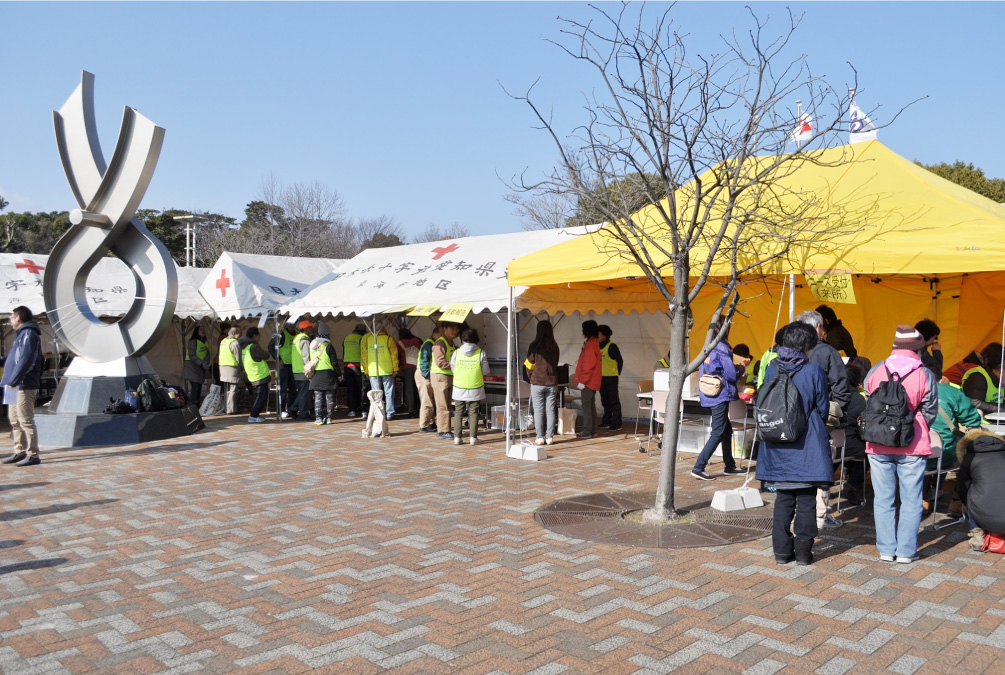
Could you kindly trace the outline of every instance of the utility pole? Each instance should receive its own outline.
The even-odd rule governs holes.
[[[173,220],[185,223],[186,244],[185,249],[186,258],[185,263],[186,267],[196,267],[196,233],[195,224],[206,221],[205,217],[189,214],[180,216],[174,216]]]

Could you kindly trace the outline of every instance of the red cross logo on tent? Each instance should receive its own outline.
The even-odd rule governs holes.
[[[27,259],[24,259],[23,263],[19,263],[15,264],[15,268],[20,269],[24,269],[28,270],[32,274],[38,274],[40,271],[46,269],[42,266],[40,266],[33,262]]]
[[[437,260],[445,255],[454,251],[460,247],[456,243],[452,243],[446,247],[438,247],[431,250],[437,254],[433,256],[433,260]]]
[[[220,278],[216,281],[215,286],[222,291],[221,292],[222,297],[226,297],[226,289],[231,286],[230,280],[226,278],[226,269],[222,269],[221,272]]]

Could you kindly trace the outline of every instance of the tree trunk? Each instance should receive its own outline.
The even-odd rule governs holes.
[[[687,352],[687,338],[688,308],[686,302],[686,284],[676,284],[675,295],[683,295],[684,301],[677,304],[671,316],[670,337],[670,365],[669,390],[666,403],[659,476],[654,507],[644,513],[644,519],[653,522],[664,522],[679,517],[674,501],[675,483],[675,471],[680,430],[680,414],[682,402],[682,390],[686,375],[685,371],[689,358]]]

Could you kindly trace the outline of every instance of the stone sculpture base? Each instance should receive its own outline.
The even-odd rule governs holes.
[[[40,445],[46,447],[82,447],[144,443],[189,435],[205,428],[198,411],[189,407],[165,411],[110,415],[102,413],[112,399],[122,399],[126,389],[135,389],[143,379],[155,372],[145,357],[130,357],[111,362],[98,364],[75,358],[59,382],[48,412],[38,412],[35,417]]]

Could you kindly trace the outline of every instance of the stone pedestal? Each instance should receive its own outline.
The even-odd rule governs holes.
[[[37,412],[36,417],[39,444],[44,447],[77,447],[134,444],[185,436],[206,428],[197,410],[186,406],[175,410],[110,415],[103,412],[112,400],[123,398],[126,389],[136,389],[142,380],[155,372],[145,357],[132,357],[102,364],[92,363],[78,357],[74,359],[59,382],[48,412]]]

